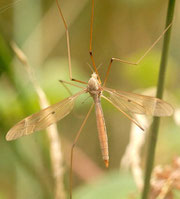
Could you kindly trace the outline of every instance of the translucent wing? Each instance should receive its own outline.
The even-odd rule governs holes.
[[[171,105],[164,101],[154,97],[147,96],[131,93],[126,92],[122,91],[117,91],[113,89],[108,88],[104,88],[104,91],[108,92],[110,95],[108,98],[111,103],[122,112],[130,119],[135,120],[132,122],[134,122],[139,126],[141,126],[136,119],[133,114],[141,114],[155,116],[161,117],[162,116],[168,116],[172,115],[174,110],[173,109]]]
[[[138,114],[142,114],[156,116],[160,117],[165,116],[170,116],[173,114],[174,110],[172,106],[166,102],[157,98],[153,97],[147,96],[131,93],[126,92],[122,91],[117,91],[112,89],[106,88],[103,89],[108,92],[110,94],[110,98],[116,105],[120,107],[124,110],[126,110],[132,113]]]
[[[142,124],[140,124],[135,115],[127,111],[122,109],[122,108],[112,101],[110,97],[106,97],[103,95],[101,96],[104,98],[112,104],[122,113],[129,119],[134,123],[142,130],[144,131],[145,128],[144,128]]]
[[[9,130],[6,136],[6,140],[13,140],[18,138],[24,135],[28,135],[32,133],[46,128],[52,124],[60,120],[70,113],[74,105],[74,102],[77,97],[82,94],[85,93],[85,90],[83,90],[76,94],[57,103],[42,110],[41,111],[30,116],[29,116],[16,124],[16,125]]]

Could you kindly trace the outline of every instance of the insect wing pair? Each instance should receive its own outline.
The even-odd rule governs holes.
[[[164,101],[154,97],[147,96],[116,90],[104,87],[102,90],[110,95],[108,97],[101,95],[112,104],[121,112],[126,116],[140,128],[144,130],[143,126],[136,118],[133,114],[139,114],[155,116],[161,117],[162,116],[169,116],[173,114],[173,109],[171,105]],[[87,92],[87,89],[83,89],[83,90],[59,102],[44,109],[39,112],[27,117],[18,123],[7,132],[6,139],[9,140],[14,140],[22,136],[31,134],[31,133],[42,130],[46,128],[52,124],[60,120],[70,113],[73,108],[75,100],[81,95]]]

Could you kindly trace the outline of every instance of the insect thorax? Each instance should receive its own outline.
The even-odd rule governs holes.
[[[101,95],[102,91],[101,90],[101,86],[97,78],[97,74],[95,73],[94,72],[88,82],[87,90],[93,98],[94,95]]]

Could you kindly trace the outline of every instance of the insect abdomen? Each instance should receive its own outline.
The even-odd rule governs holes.
[[[106,128],[103,112],[101,105],[100,100],[98,96],[96,97],[95,95],[94,99],[95,103],[95,108],[96,116],[97,126],[99,138],[101,150],[103,159],[105,162],[106,167],[108,167],[109,163],[109,158],[108,145],[108,141]]]

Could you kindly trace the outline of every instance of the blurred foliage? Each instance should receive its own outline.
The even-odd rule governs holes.
[[[5,71],[11,78],[11,69],[10,65],[12,60],[12,52],[11,54],[10,49],[9,47],[5,41],[2,35],[0,35],[0,66],[1,64],[0,73],[0,77]]]
[[[1,0],[0,5],[0,136],[0,199],[19,198],[27,198],[48,199],[53,198],[53,185],[47,138],[44,132],[37,133],[13,142],[5,142],[5,134],[16,122],[30,114],[37,112],[39,108],[38,100],[34,90],[22,65],[16,59],[10,45],[11,40],[17,42],[26,54],[32,66],[38,80],[45,91],[51,103],[55,103],[70,95],[58,81],[60,79],[69,81],[66,40],[63,25],[57,11],[54,0],[31,0],[22,0],[5,9],[12,1]],[[95,6],[93,38],[93,48],[96,64],[101,65],[99,69],[103,79],[111,57],[117,57],[131,61],[136,61],[161,33],[164,27],[167,1],[161,0],[156,1],[128,0],[102,1],[95,1]],[[108,198],[108,194],[113,198],[128,198],[129,194],[137,193],[131,174],[117,174],[120,161],[129,140],[130,122],[114,108],[102,100],[103,108],[108,132],[110,152],[110,170],[105,170],[106,176],[91,185],[84,186],[84,181],[75,173],[73,181],[75,198]],[[86,63],[92,65],[89,56],[90,17],[91,1],[87,0],[82,2],[69,0],[65,1],[61,0],[62,8],[69,27],[73,70],[73,77],[87,82],[92,72]],[[144,59],[139,66],[131,66],[114,62],[107,83],[107,87],[131,91],[156,86],[158,75],[161,46],[161,41]],[[178,66],[180,59],[179,53],[180,43],[179,39],[180,29],[178,25],[180,21],[178,13],[180,5],[177,1],[176,16],[174,22],[168,72],[166,78],[166,87],[169,93],[168,100],[172,104],[176,101],[175,108],[179,106],[179,78],[180,70]],[[169,117],[162,120],[156,158],[156,164],[168,163],[174,155],[179,155],[179,127],[175,125],[174,120]],[[71,144],[92,101],[85,95],[78,99],[76,105],[72,113],[58,123],[61,138],[66,138]],[[99,167],[104,171],[104,164],[101,157],[95,121],[95,116],[93,111],[78,142],[78,147]],[[64,181],[68,193],[68,163],[65,162],[66,173]],[[63,142],[64,156],[69,158],[69,151],[65,151],[67,144]],[[80,90],[72,86],[67,86],[73,94]]]
[[[84,187],[76,189],[74,196],[75,199],[85,199],[100,198],[107,199],[111,198],[115,199],[124,198],[130,198],[134,196],[137,196],[137,193],[136,186],[131,175],[128,173],[120,173],[117,171],[115,171],[103,178],[98,180],[92,184],[84,186]]]

